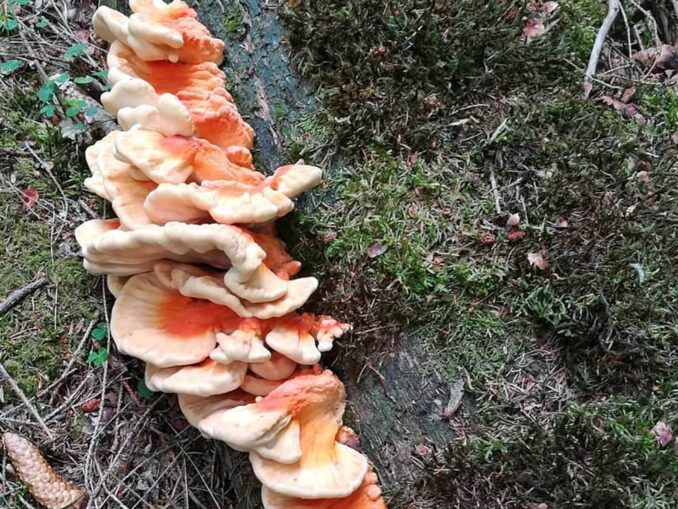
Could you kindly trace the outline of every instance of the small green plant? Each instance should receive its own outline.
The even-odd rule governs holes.
[[[143,378],[139,378],[137,382],[136,387],[137,392],[140,398],[148,398],[152,396],[154,392],[150,390],[147,386]]]
[[[0,72],[9,73],[10,73],[16,70],[21,67],[21,62],[18,60],[13,59],[15,60],[9,60],[0,64]]]
[[[64,55],[65,59],[68,61],[72,61],[77,57],[85,54],[89,46],[85,43],[77,43],[68,48]]]
[[[109,356],[108,350],[104,347],[100,347],[100,348],[91,352],[90,353],[87,360],[88,363],[98,367],[103,365],[107,360]]]
[[[106,338],[107,334],[107,324],[104,322],[99,322],[94,328],[91,333],[92,338],[98,341],[101,341]]]
[[[225,28],[228,35],[232,37],[237,34],[242,26],[243,22],[243,12],[238,8],[231,11],[228,15],[225,22]]]

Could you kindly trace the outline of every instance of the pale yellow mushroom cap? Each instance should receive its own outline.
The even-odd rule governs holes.
[[[151,270],[156,263],[163,259],[169,259],[181,262],[204,263],[223,268],[233,266],[231,270],[239,272],[242,278],[252,275],[262,263],[266,254],[244,230],[233,226],[213,224],[197,225],[188,225],[180,223],[169,223],[163,226],[153,225],[143,226],[131,231],[119,230],[119,220],[92,220],[82,224],[75,231],[76,239],[82,248],[86,270],[95,274],[131,275]]]
[[[308,499],[297,497],[291,497],[274,492],[266,486],[262,486],[262,501],[265,509],[386,509],[386,505],[381,495],[381,490],[378,484],[377,476],[370,467],[358,489],[346,497],[337,498]],[[351,428],[342,427],[337,435],[337,440],[343,444],[359,441]]]
[[[253,317],[263,319],[281,317],[298,309],[305,303],[317,287],[317,280],[313,278],[302,278],[290,281],[278,280],[284,287],[283,295],[277,299],[266,302],[254,303],[243,299],[231,291],[224,282],[231,272],[221,275],[207,272],[198,268],[185,265],[157,264],[155,268],[157,274],[162,273],[161,277],[166,279],[172,287],[176,289],[184,296],[208,300],[216,304],[227,306],[243,318]]]
[[[115,343],[120,351],[160,367],[184,366],[203,362],[217,346],[216,335],[220,330],[234,330],[242,320],[228,308],[208,302],[185,297],[172,290],[165,287],[152,272],[132,277],[123,287],[113,307],[110,330]],[[158,379],[159,387],[164,383],[172,383],[166,378],[177,373],[168,372]],[[174,381],[184,379],[185,373],[174,378]]]
[[[247,371],[247,364],[242,362],[232,362],[226,365],[218,363],[209,358],[197,364],[161,368],[150,363],[146,363],[145,379],[146,385],[150,390],[171,393],[178,393],[199,396],[208,396],[216,394],[222,394],[238,389]]]
[[[137,128],[119,134],[115,141],[116,157],[137,167],[155,182],[177,184],[185,182],[189,179],[198,183],[207,180],[218,180],[235,181],[247,185],[257,185],[265,179],[261,173],[237,165],[231,162],[223,149],[200,138],[180,136],[166,136],[159,132]]]
[[[178,393],[178,401],[183,414],[192,426],[196,427],[201,420],[207,416],[217,411],[229,409],[248,404],[253,403],[256,398],[252,395],[239,390],[236,390],[225,394],[221,394],[204,397]]]

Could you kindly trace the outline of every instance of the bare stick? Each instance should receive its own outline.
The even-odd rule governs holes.
[[[17,395],[32,414],[51,440],[53,437],[53,433],[43,420],[37,410],[28,399],[16,382],[7,371],[2,363],[0,363],[0,374],[6,380]]]
[[[672,0],[672,4],[677,17],[678,17],[678,0]]]
[[[646,18],[647,25],[652,33],[655,46],[660,47],[662,43],[660,36],[659,38],[658,27],[657,22],[649,11],[645,9],[634,0],[629,0]]]
[[[0,315],[2,315],[11,309],[28,295],[47,283],[47,278],[40,278],[10,293],[4,301],[0,303]]]
[[[599,30],[592,50],[585,74],[585,83],[590,84],[592,77],[595,75],[603,45],[611,27],[613,24],[620,10],[620,4],[619,0],[609,0],[608,5],[608,12]]]

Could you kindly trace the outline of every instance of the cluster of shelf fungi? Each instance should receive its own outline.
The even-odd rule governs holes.
[[[319,316],[299,311],[319,284],[314,277],[296,277],[302,266],[289,255],[276,235],[275,220],[293,210],[293,198],[320,183],[321,169],[300,163],[280,167],[269,177],[255,169],[252,162],[253,130],[242,118],[225,86],[225,76],[219,68],[225,47],[198,20],[195,11],[179,0],[166,4],[161,0],[131,0],[129,17],[107,7],[99,7],[93,19],[95,34],[110,43],[107,61],[111,89],[101,97],[106,110],[117,117],[120,129],[112,132],[85,151],[91,174],[85,187],[110,202],[117,219],[87,221],[75,231],[88,272],[107,276],[107,285],[115,298],[109,329],[119,351],[146,362],[146,384],[151,390],[177,394],[182,413],[204,436],[223,441],[236,450],[248,452],[255,475],[261,482],[264,508],[382,509],[386,507],[368,459],[360,452],[356,433],[341,424],[346,402],[344,386],[333,373],[318,366],[322,354],[350,327],[328,316]]]

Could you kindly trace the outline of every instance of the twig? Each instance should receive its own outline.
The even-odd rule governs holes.
[[[609,0],[608,5],[608,12],[599,30],[594,43],[586,70],[585,75],[585,87],[590,87],[592,78],[595,75],[603,45],[611,27],[615,20],[620,10],[620,4],[619,0]],[[589,95],[585,88],[585,95]]]
[[[47,283],[47,278],[40,278],[10,293],[4,301],[0,303],[0,315],[4,314],[10,310],[28,295]]]
[[[653,39],[656,47],[660,47],[662,43],[661,39],[658,33],[658,26],[656,21],[652,15],[649,11],[645,9],[634,0],[629,0],[646,18],[649,27],[652,33]]]
[[[31,413],[50,439],[53,439],[53,433],[49,427],[45,423],[37,410],[28,399],[16,382],[7,371],[2,363],[0,361],[0,373]]]
[[[99,312],[97,311],[94,317],[90,322],[76,348],[71,354],[71,358],[59,378],[53,382],[40,392],[42,395],[53,388],[70,375],[72,366],[78,359],[78,355],[85,343],[88,339],[99,317]]]
[[[492,168],[490,168],[490,178],[491,188],[493,195],[497,215],[501,215],[502,213],[496,177]]]

